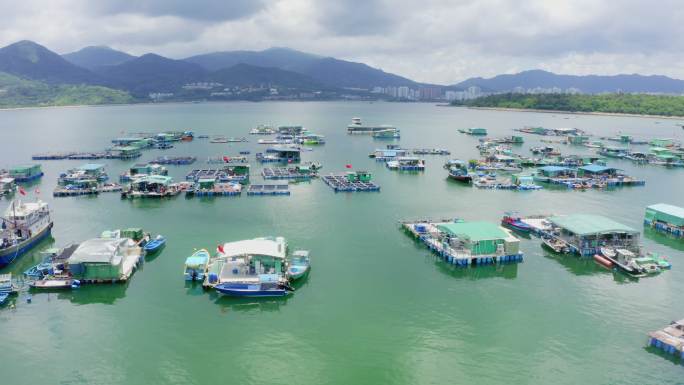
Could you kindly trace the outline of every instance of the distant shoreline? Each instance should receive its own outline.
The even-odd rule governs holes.
[[[684,119],[684,116],[653,115],[641,114],[618,113],[602,112],[594,111],[596,112],[575,111],[553,110],[532,109],[518,108],[490,107],[459,106],[458,106],[454,107],[463,107],[471,109],[482,110],[508,111],[513,112],[527,112],[546,113],[557,114],[580,115],[588,115],[605,116],[622,117],[653,118],[675,120],[680,120]]]

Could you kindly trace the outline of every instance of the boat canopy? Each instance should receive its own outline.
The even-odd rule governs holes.
[[[286,246],[284,238],[279,237],[277,238],[260,238],[248,240],[244,240],[235,242],[229,242],[222,245],[223,249],[222,254],[228,257],[232,257],[248,255],[260,255],[283,259],[286,257]]]

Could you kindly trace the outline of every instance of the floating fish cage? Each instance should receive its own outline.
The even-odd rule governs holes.
[[[193,163],[196,161],[196,157],[192,156],[186,157],[159,157],[150,162],[150,163],[170,165],[188,165]]]
[[[267,167],[262,170],[262,175],[264,179],[310,179],[316,176],[316,173],[312,171],[307,171],[301,170],[295,167]]]
[[[370,181],[352,180],[346,175],[334,175],[323,176],[322,178],[324,182],[336,192],[380,192],[380,186]]]
[[[35,160],[62,160],[67,159],[71,156],[75,154],[76,153],[70,152],[64,152],[62,153],[41,153],[32,155],[32,159]]]
[[[290,195],[289,186],[286,184],[269,184],[255,185],[253,184],[248,186],[247,194],[248,196],[261,195]]]

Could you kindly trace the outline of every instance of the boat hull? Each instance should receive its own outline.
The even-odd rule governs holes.
[[[472,176],[470,175],[457,175],[449,174],[449,178],[459,182],[466,183],[472,183]]]
[[[288,295],[289,291],[284,288],[276,288],[262,289],[260,285],[238,284],[232,284],[228,285],[219,285],[215,286],[216,291],[227,296],[240,297],[283,297]]]
[[[47,227],[40,232],[32,237],[14,246],[0,251],[0,268],[6,267],[24,254],[29,251],[44,239],[50,236],[53,224],[51,221]]]

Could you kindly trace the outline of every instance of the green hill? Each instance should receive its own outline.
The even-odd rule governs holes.
[[[606,94],[596,95],[546,94],[499,94],[470,100],[463,103],[452,103],[475,107],[505,108],[576,112],[593,112],[671,116],[684,116],[684,96],[647,95],[643,94]]]
[[[49,84],[39,81],[23,79],[0,71],[0,108],[31,106],[53,106],[76,105],[119,104],[132,102],[133,98],[126,92],[99,86],[63,84]]]

